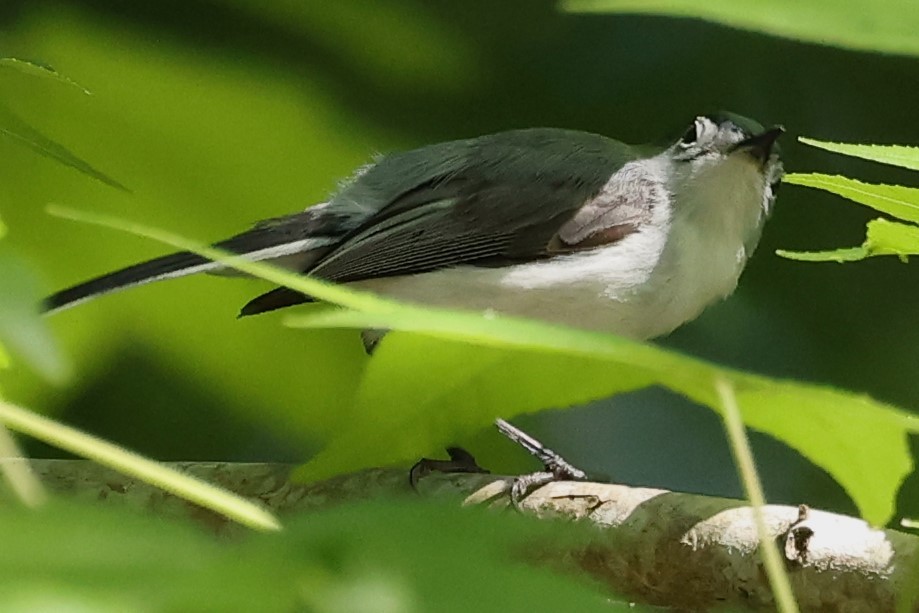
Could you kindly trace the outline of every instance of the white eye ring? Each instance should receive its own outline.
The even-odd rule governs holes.
[[[679,142],[682,147],[687,148],[691,146],[697,142],[700,132],[700,123],[697,119],[686,131],[681,138]]]
[[[707,118],[701,116],[696,118],[691,126],[687,130],[681,138],[679,143],[682,148],[687,149],[698,144],[703,139],[705,134],[708,130],[710,122]]]

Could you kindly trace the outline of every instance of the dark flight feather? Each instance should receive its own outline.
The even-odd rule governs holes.
[[[283,259],[299,253],[301,260],[315,259],[329,249],[322,242],[331,243],[337,234],[344,234],[354,223],[348,224],[341,215],[318,215],[321,204],[306,211],[279,218],[268,219],[258,223],[250,230],[215,244],[214,247],[240,255],[255,254],[254,259]],[[79,302],[99,295],[161,279],[178,277],[199,272],[211,272],[220,270],[223,265],[189,252],[178,252],[127,267],[92,279],[49,296],[43,302],[43,310],[49,312],[65,308]],[[306,251],[289,253],[284,250],[302,243],[313,238],[316,246]],[[271,250],[275,250],[275,256],[270,257]]]

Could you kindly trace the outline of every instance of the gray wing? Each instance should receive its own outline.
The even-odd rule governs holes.
[[[413,274],[459,265],[496,265],[513,261],[527,261],[546,257],[549,240],[558,230],[584,203],[584,195],[572,190],[558,189],[550,197],[534,186],[484,185],[474,193],[467,193],[461,188],[448,183],[418,194],[424,201],[404,211],[373,223],[350,237],[323,258],[310,270],[311,274],[334,281],[343,282],[394,275]],[[516,207],[520,213],[511,216],[488,214],[497,211],[508,211]]]
[[[492,265],[509,261],[527,261],[550,256],[548,242],[583,206],[601,191],[608,179],[630,159],[630,150],[622,144],[599,135],[554,129],[534,129],[506,132],[480,138],[443,144],[385,158],[329,203],[332,209],[340,202],[369,202],[379,209],[309,270],[311,274],[334,281],[346,282],[375,277],[418,273],[459,265]]]
[[[627,148],[615,141],[587,133],[545,129],[518,131],[438,146],[448,148],[436,151],[429,148],[380,161],[330,203],[333,208],[340,199],[353,208],[365,200],[376,212],[305,272],[317,277],[340,282],[427,272],[460,265],[489,267],[542,259],[618,240],[636,229],[647,207],[603,191],[610,177],[630,159]],[[281,287],[248,303],[240,314],[249,315],[308,301],[307,297]],[[424,167],[420,174],[426,178],[419,183],[417,166]]]

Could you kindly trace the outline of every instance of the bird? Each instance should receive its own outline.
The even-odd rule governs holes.
[[[695,117],[677,139],[658,148],[631,146],[600,134],[557,128],[528,128],[445,142],[383,156],[357,170],[328,200],[291,214],[269,219],[212,246],[254,261],[267,261],[297,272],[415,304],[496,312],[644,340],[659,337],[696,318],[708,306],[732,294],[773,207],[783,170],[777,138],[785,131],[780,125],[767,129],[752,119],[722,111]],[[59,291],[43,300],[43,310],[50,314],[119,290],[196,273],[226,273],[226,266],[190,252],[177,252],[134,264]],[[309,296],[282,286],[255,297],[241,308],[240,316],[254,315],[313,301]],[[364,343],[369,353],[383,337],[383,332],[365,331]]]

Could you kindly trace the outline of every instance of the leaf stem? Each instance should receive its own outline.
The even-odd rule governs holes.
[[[760,541],[760,550],[768,577],[778,609],[784,613],[795,613],[799,611],[782,558],[774,541],[769,534],[763,517],[762,508],[765,504],[765,496],[755,467],[755,463],[743,423],[733,386],[726,379],[718,377],[715,381],[715,386],[722,405],[724,424],[734,460],[747,498],[750,502]]]

